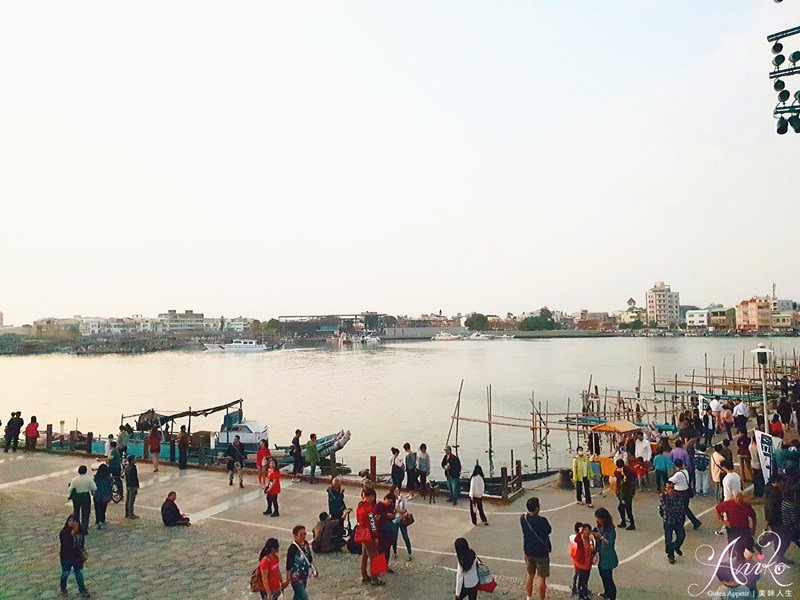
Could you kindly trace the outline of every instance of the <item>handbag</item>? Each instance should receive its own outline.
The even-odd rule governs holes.
[[[368,527],[357,526],[355,529],[355,533],[353,537],[354,541],[359,544],[369,543],[372,539],[372,534]]]
[[[372,557],[371,564],[371,576],[376,577],[385,572],[388,571],[388,563],[385,554],[381,553],[377,553]]]
[[[406,512],[401,516],[400,523],[401,526],[407,527],[411,525],[416,521],[412,513]]]
[[[479,580],[479,584],[477,585],[477,589],[484,592],[491,593],[497,588],[497,584],[488,567],[478,558],[477,561],[477,565],[476,569]]]

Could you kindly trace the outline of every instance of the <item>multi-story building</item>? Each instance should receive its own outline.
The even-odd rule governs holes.
[[[705,329],[709,327],[710,319],[710,311],[706,309],[698,309],[694,310],[686,310],[686,325],[687,329]]]
[[[169,332],[201,331],[205,329],[204,313],[196,313],[192,310],[185,310],[182,314],[173,309],[169,309],[167,313],[160,313],[157,318],[165,320],[168,333]]]
[[[735,328],[735,309],[731,308],[725,308],[721,306],[715,306],[708,309],[709,313],[709,327],[719,330],[727,330]]]
[[[772,325],[772,299],[769,297],[754,296],[749,299],[743,300],[736,306],[736,329],[742,331],[756,331],[769,329]]]
[[[782,299],[772,298],[772,312],[789,312],[794,310],[794,301],[789,299]]]
[[[647,317],[648,323],[654,323],[657,328],[667,328],[678,326],[680,321],[680,304],[678,292],[672,292],[670,287],[663,282],[657,281],[651,289],[646,294],[646,299]]]

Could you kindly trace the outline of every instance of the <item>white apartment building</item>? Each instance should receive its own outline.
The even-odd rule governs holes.
[[[709,319],[710,311],[707,309],[700,309],[696,310],[688,310],[686,313],[686,325],[687,329],[705,329],[709,327]]]
[[[647,317],[648,323],[655,323],[656,327],[661,328],[668,328],[679,325],[680,319],[680,304],[678,292],[672,292],[670,287],[663,282],[657,281],[651,289],[646,294],[646,301]]]
[[[169,309],[167,313],[159,313],[158,318],[166,322],[168,332],[202,330],[206,329],[205,325],[205,321],[203,313],[196,313],[192,310],[185,310],[182,314],[173,309]]]

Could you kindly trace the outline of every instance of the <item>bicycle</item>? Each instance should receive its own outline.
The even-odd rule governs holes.
[[[121,468],[120,475],[111,474],[111,500],[115,503],[121,502],[124,497],[124,489],[122,481],[122,473],[124,473],[125,469],[128,464],[127,453],[123,453],[121,460]],[[98,462],[104,462],[105,458],[97,458]],[[96,471],[98,467],[92,467],[92,471]]]

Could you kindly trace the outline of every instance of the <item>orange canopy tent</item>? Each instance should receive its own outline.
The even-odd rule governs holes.
[[[617,420],[615,421],[611,421],[599,424],[591,427],[591,432],[612,433],[624,434],[640,430],[642,428],[629,421],[625,420]]]

